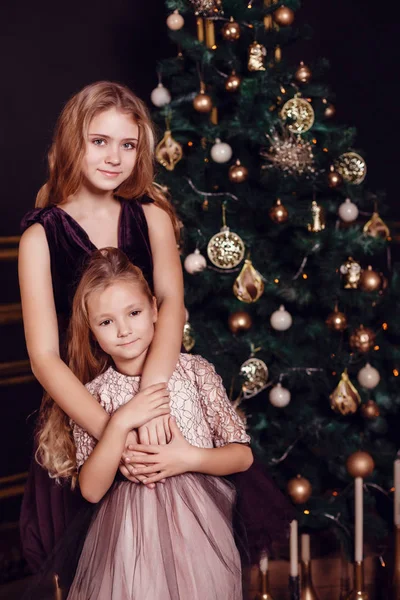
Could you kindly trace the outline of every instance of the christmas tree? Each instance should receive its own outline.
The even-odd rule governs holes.
[[[164,134],[155,153],[160,166],[157,181],[170,194],[182,224],[182,255],[185,271],[185,301],[189,313],[183,341],[187,350],[204,355],[217,366],[236,409],[247,422],[255,453],[297,506],[300,527],[331,530],[348,542],[353,528],[353,475],[370,476],[366,481],[367,519],[370,538],[387,533],[392,511],[390,493],[399,426],[400,380],[399,319],[399,276],[390,261],[390,232],[381,215],[386,216],[382,198],[367,191],[365,184],[367,165],[361,150],[354,148],[355,130],[336,122],[332,93],[324,82],[327,63],[321,59],[312,65],[286,60],[286,50],[308,31],[296,25],[297,0],[280,3],[268,0],[167,0],[169,34],[177,46],[177,55],[159,63],[159,84],[152,93],[155,120]],[[353,454],[361,450],[368,454],[365,468]]]

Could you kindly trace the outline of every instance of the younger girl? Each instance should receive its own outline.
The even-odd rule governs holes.
[[[76,424],[72,423],[81,493],[91,503],[100,503],[87,534],[68,600],[238,600],[242,599],[240,561],[233,538],[231,522],[234,493],[230,484],[218,477],[249,469],[252,461],[249,439],[242,422],[231,406],[219,377],[211,364],[199,356],[181,354],[168,385],[159,384],[140,389],[140,377],[153,336],[157,313],[156,303],[142,274],[120,250],[108,248],[93,254],[79,284],[73,302],[69,341],[70,368],[111,417],[99,442]],[[158,474],[150,480],[166,482],[152,490],[145,485],[134,485],[128,481],[114,481],[129,430],[138,428],[156,416],[169,412],[172,440],[165,446],[146,446],[146,454],[138,455],[143,446],[135,447],[137,458],[132,459],[135,472]],[[59,442],[50,462],[58,465],[61,476],[65,462],[76,457],[62,455]],[[55,426],[54,411],[50,411],[46,426]],[[53,451],[47,446],[42,454],[42,462],[46,467],[46,456]],[[135,460],[150,466],[135,468]]]

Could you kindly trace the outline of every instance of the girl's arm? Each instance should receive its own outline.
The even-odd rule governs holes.
[[[66,414],[97,439],[101,437],[109,418],[107,414],[60,358],[59,347],[58,326],[52,284],[49,249],[44,229],[40,224],[34,224],[22,235],[19,248],[19,278],[26,343],[33,373],[43,387]]]

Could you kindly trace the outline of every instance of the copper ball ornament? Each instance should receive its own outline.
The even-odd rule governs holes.
[[[362,353],[366,353],[370,351],[374,345],[375,339],[375,333],[369,328],[368,328],[361,325],[353,331],[350,336],[349,341],[350,346],[354,351],[358,351]]]
[[[362,291],[367,292],[371,292],[378,291],[382,286],[382,279],[381,275],[377,272],[373,270],[371,264],[366,269],[362,271],[359,282],[359,287]]]
[[[282,27],[289,26],[293,23],[295,15],[293,10],[285,6],[280,6],[273,14],[273,18],[276,24]]]
[[[223,26],[221,31],[223,38],[227,41],[234,42],[240,38],[240,25],[232,19],[234,18],[232,16],[229,21]]]
[[[248,331],[252,326],[252,319],[250,315],[245,311],[236,311],[229,316],[228,322],[229,328],[233,334],[236,334],[242,332]]]
[[[335,170],[333,166],[332,165],[328,174],[328,183],[329,187],[333,189],[338,187],[343,183],[343,179],[341,175],[336,171]]]
[[[344,313],[339,311],[337,306],[335,306],[334,311],[328,315],[326,320],[326,324],[331,330],[336,331],[344,331],[347,327],[347,318]]]
[[[324,116],[327,118],[331,118],[335,115],[336,111],[336,109],[334,105],[330,103],[328,103],[324,111]]]
[[[312,487],[310,481],[300,475],[297,475],[296,477],[289,480],[287,484],[287,491],[292,500],[294,504],[302,504],[306,502],[310,497],[312,493]]]
[[[195,97],[193,101],[193,106],[197,112],[204,113],[209,113],[212,109],[213,106],[211,97],[205,93],[202,89]]]
[[[296,80],[300,83],[307,83],[311,80],[312,74],[311,69],[306,65],[302,62],[300,62],[300,65],[296,71],[294,76]]]
[[[289,214],[287,209],[282,203],[280,199],[278,198],[273,206],[269,209],[269,216],[274,223],[280,224],[286,222],[288,219]]]
[[[360,410],[360,412],[363,418],[369,420],[373,420],[380,416],[380,412],[379,407],[376,403],[376,402],[370,399],[370,400],[361,405]]]
[[[346,467],[349,474],[353,477],[359,477],[364,478],[372,474],[375,466],[373,459],[370,454],[364,451],[357,451],[349,456],[346,462]]]
[[[228,77],[225,82],[225,90],[229,92],[235,92],[239,89],[242,80],[240,76],[237,75],[235,71],[232,71],[232,72]]]
[[[248,177],[248,170],[245,166],[240,163],[240,160],[237,160],[235,165],[231,166],[228,173],[229,179],[232,183],[241,183],[246,181]]]

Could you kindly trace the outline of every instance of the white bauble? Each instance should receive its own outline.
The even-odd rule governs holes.
[[[341,219],[345,222],[352,222],[357,219],[359,212],[358,207],[349,199],[351,198],[346,198],[344,202],[339,206],[338,213]]]
[[[292,317],[291,315],[282,304],[277,311],[273,312],[270,318],[270,322],[273,329],[280,331],[284,331],[290,328],[292,324]]]
[[[179,13],[176,9],[173,13],[168,16],[166,22],[169,29],[174,31],[178,30],[182,28],[184,24],[184,19]]]
[[[291,397],[290,391],[282,386],[280,382],[272,388],[269,394],[269,400],[272,405],[278,408],[282,408],[287,406],[290,403]]]
[[[379,384],[380,380],[380,376],[379,371],[368,363],[358,372],[357,378],[359,382],[364,388],[371,389],[375,388]]]
[[[206,259],[197,248],[194,253],[190,254],[185,258],[184,265],[185,270],[190,274],[194,274],[203,271],[207,265]]]
[[[151,100],[154,105],[158,107],[162,107],[171,102],[171,95],[168,89],[164,87],[164,85],[160,82],[156,88],[151,92]]]
[[[232,149],[230,145],[224,142],[223,143],[218,137],[211,149],[211,156],[214,162],[221,163],[226,163],[231,159],[232,155]]]

